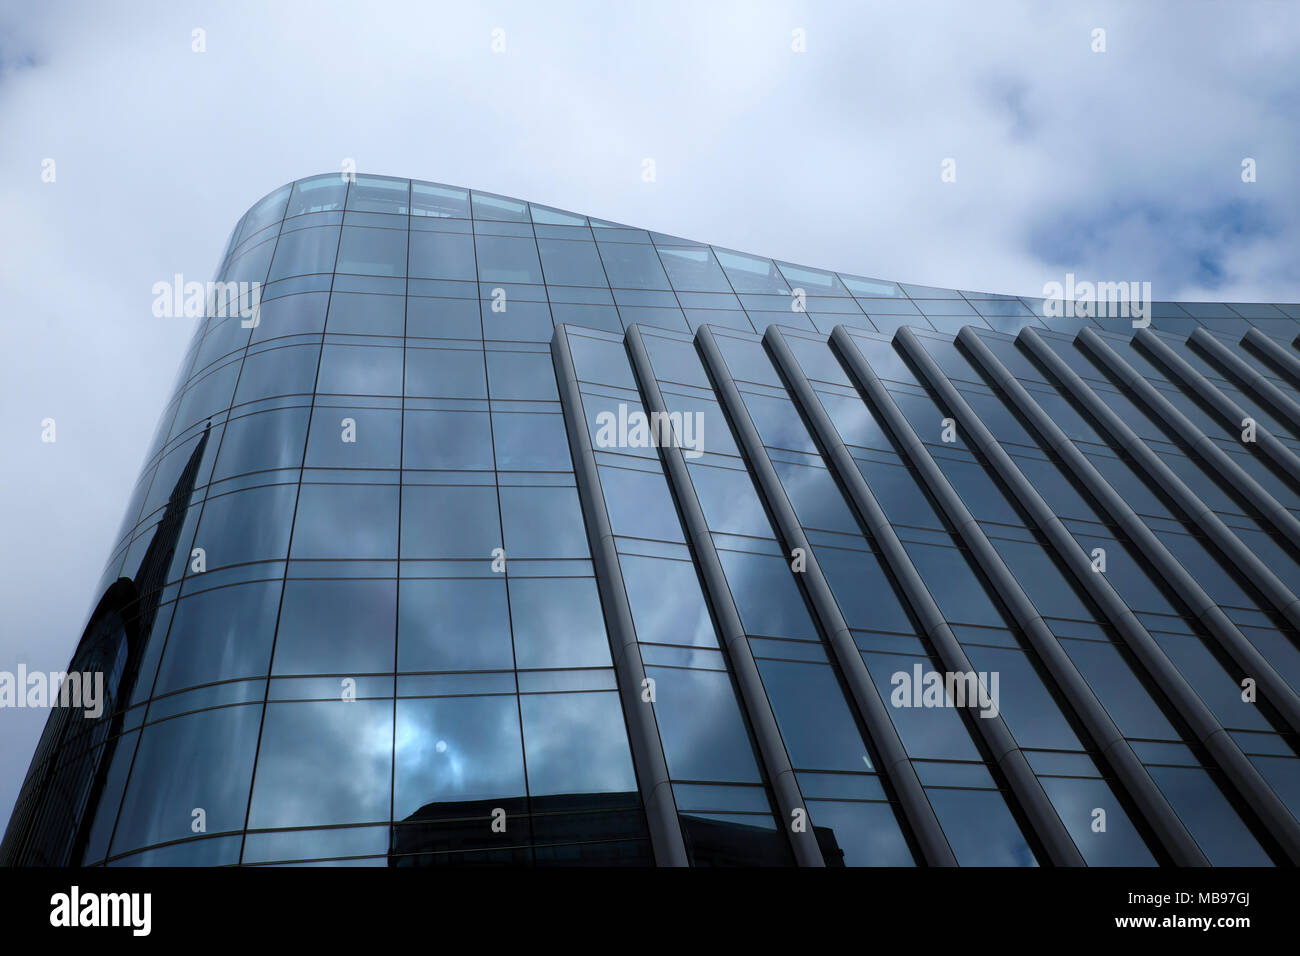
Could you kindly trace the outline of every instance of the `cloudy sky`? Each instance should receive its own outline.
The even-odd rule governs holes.
[[[97,595],[92,594],[193,323],[152,317],[152,285],[173,275],[209,279],[231,225],[253,201],[280,184],[354,160],[358,170],[469,186],[795,262],[917,283],[1032,295],[1070,270],[1081,277],[1151,281],[1156,299],[1300,301],[1300,5],[1286,2],[947,3],[775,2],[534,3],[46,2],[0,0],[0,579],[0,671],[63,669]],[[0,820],[6,820],[44,720],[44,711],[0,710]],[[54,418],[57,441],[41,442],[41,421]],[[1242,182],[1243,159],[1255,159],[1257,182]],[[943,160],[955,160],[956,182],[941,182]],[[654,160],[656,181],[642,181],[643,160]],[[1093,52],[1095,29],[1105,30],[1105,53]],[[54,160],[54,182],[42,181],[43,161]],[[205,52],[194,52],[194,29],[204,30]]]

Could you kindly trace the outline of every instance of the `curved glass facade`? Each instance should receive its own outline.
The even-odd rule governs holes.
[[[1151,303],[1150,326],[1063,303],[904,284],[787,264],[490,194],[412,180],[333,174],[301,180],[262,198],[235,227],[216,280],[257,284],[239,313],[202,319],[162,417],[71,669],[105,673],[104,714],[54,709],[5,835],[0,863],[67,865],[359,864],[364,865],[1265,865],[1300,861],[1300,404],[1300,305]]]

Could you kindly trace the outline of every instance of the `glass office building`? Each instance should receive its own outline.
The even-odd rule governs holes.
[[[53,708],[0,849],[6,865],[591,865],[1018,866],[1285,865],[1300,862],[1300,360],[1297,304],[1153,303],[1148,328],[1115,308],[912,285],[798,266],[490,194],[403,178],[325,175],[283,186],[249,209],[232,234],[217,280],[257,284],[258,308],[201,320],[131,500],[70,669],[106,675],[104,714]]]

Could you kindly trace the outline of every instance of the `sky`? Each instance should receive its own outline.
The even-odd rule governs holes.
[[[0,0],[0,608],[0,671],[64,669],[98,596],[93,593],[195,320],[152,316],[153,284],[176,275],[209,280],[233,224],[254,201],[283,183],[355,162],[356,170],[467,186],[796,263],[906,282],[1035,296],[1070,272],[1083,279],[1150,281],[1154,299],[1300,302],[1300,3],[1184,0],[1103,3],[839,2],[471,3],[79,2]],[[7,820],[47,711],[0,708],[0,819]],[[55,442],[42,441],[45,419],[55,420]],[[1254,182],[1242,181],[1245,160],[1254,160]]]

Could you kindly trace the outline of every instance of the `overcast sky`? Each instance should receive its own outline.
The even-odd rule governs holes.
[[[1283,2],[943,3],[586,2],[460,3],[327,3],[43,2],[0,0],[0,606],[0,671],[64,669],[97,595],[92,594],[194,325],[151,316],[154,282],[211,278],[226,237],[243,210],[275,186],[355,160],[359,172],[407,176],[482,189],[799,263],[924,284],[1033,295],[1071,271],[1083,279],[1151,281],[1155,299],[1300,301],[1300,4]],[[6,821],[47,712],[0,709],[0,819]],[[41,443],[41,421],[56,419],[56,442]],[[1256,160],[1257,182],[1242,182],[1242,159]],[[956,182],[941,182],[941,163],[955,159]],[[657,181],[642,181],[643,160],[654,160]],[[54,159],[55,182],[42,182],[43,160]],[[203,29],[206,52],[192,52],[194,29]],[[1105,53],[1092,52],[1096,28],[1105,31]],[[504,30],[505,51],[493,52],[493,30]],[[801,29],[807,50],[791,49]]]

